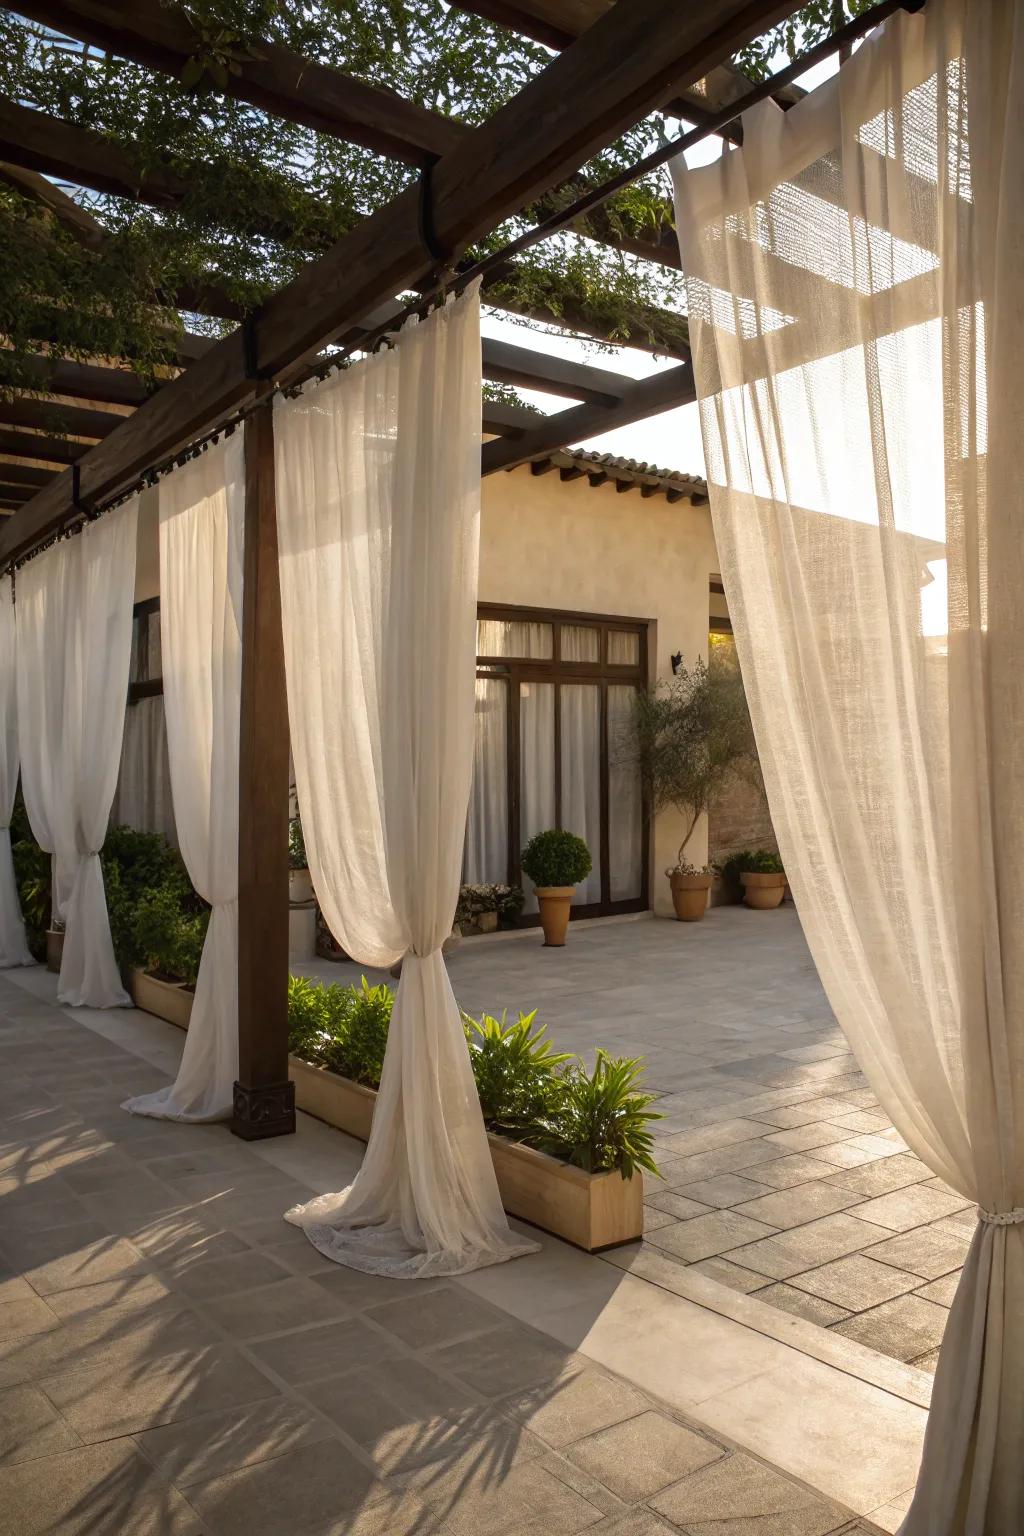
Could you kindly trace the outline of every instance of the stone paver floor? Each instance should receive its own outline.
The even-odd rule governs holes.
[[[449,962],[458,1001],[471,1012],[537,1008],[559,1047],[591,1057],[596,1046],[647,1059],[647,1085],[661,1094],[657,1138],[663,1181],[647,1180],[645,1245],[721,1283],[924,1370],[933,1370],[954,1288],[977,1222],[973,1208],[910,1153],[866,1084],[829,1009],[791,904],[771,913],[721,906],[696,925],[657,920],[572,927],[565,950],[544,950],[538,934],[465,941]],[[335,979],[358,969],[326,963],[311,969]]]
[[[427,1536],[563,1536],[583,1530],[605,1536],[812,1536],[875,1529],[764,1463],[731,1447],[595,1364],[451,1283],[402,1284],[354,1274],[323,1259],[279,1213],[310,1191],[218,1126],[184,1126],[130,1118],[116,1107],[123,1096],[158,1086],[158,1072],[57,1009],[0,977],[0,1536]],[[774,1231],[776,1224],[740,1213],[729,1218]]]

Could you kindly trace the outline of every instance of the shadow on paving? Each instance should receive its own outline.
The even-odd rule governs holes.
[[[156,1070],[0,977],[0,1536],[302,1536],[447,1533],[451,1536],[552,1536],[585,1530],[616,1536],[657,1536],[675,1529],[724,1536],[753,1529],[805,1536],[869,1528],[803,1486],[699,1430],[637,1389],[451,1282],[402,1283],[365,1276],[325,1260],[280,1214],[310,1191],[216,1126],[184,1126],[131,1118],[117,1108],[124,1097],[159,1085]],[[580,1316],[581,1339],[593,1319]]]

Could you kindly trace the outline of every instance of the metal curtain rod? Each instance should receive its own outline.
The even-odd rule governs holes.
[[[688,148],[720,131],[752,108],[798,78],[805,71],[846,48],[901,9],[914,14],[924,8],[925,0],[881,0],[735,101],[711,114],[701,125],[664,144],[649,155],[600,184],[563,209],[554,212],[497,251],[457,271],[439,267],[427,292],[391,316],[388,321],[317,364],[287,386],[279,385],[238,410],[183,449],[143,471],[130,485],[104,504],[102,510],[110,510],[170,470],[203,451],[223,433],[231,433],[249,414],[270,404],[275,395],[296,393],[309,378],[325,377],[357,352],[370,352],[412,316],[427,313],[438,294],[462,291],[473,281],[550,236]],[[432,236],[433,226],[429,171],[422,181],[421,224]],[[51,544],[78,529],[68,526],[10,563],[12,570]],[[425,242],[435,260],[440,249],[434,236]],[[246,322],[254,346],[253,315]]]

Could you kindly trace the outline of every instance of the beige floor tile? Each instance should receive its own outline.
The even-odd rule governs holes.
[[[602,1371],[586,1368],[569,1372],[557,1381],[501,1400],[498,1406],[548,1445],[560,1448],[642,1413],[649,1407],[648,1400],[632,1386]]]
[[[468,1295],[461,1288],[449,1287],[437,1289],[412,1301],[407,1297],[374,1306],[363,1315],[413,1349],[437,1346],[467,1335],[496,1328],[505,1321],[504,1315],[488,1305]]]
[[[661,1229],[651,1234],[649,1241],[655,1246],[671,1253],[687,1262],[703,1259],[772,1235],[776,1229],[768,1224],[729,1210],[721,1210]]]
[[[739,1118],[728,1120],[700,1129],[671,1136],[664,1143],[674,1156],[688,1156],[714,1150],[721,1147],[762,1137],[765,1133],[765,1125],[756,1120]]]
[[[696,1472],[650,1501],[654,1509],[694,1536],[825,1536],[845,1523],[845,1513],[805,1488],[776,1474],[772,1469],[739,1452]]]
[[[919,1277],[860,1254],[854,1254],[792,1277],[789,1282],[792,1287],[828,1301],[851,1312],[861,1312],[914,1290],[921,1283]]]
[[[771,1186],[766,1182],[760,1182],[752,1178],[737,1174],[724,1173],[708,1179],[682,1186],[672,1192],[710,1208],[728,1208],[770,1192]]]
[[[834,1331],[897,1359],[911,1361],[937,1348],[941,1342],[948,1317],[947,1309],[908,1293],[835,1325]]]
[[[850,1139],[850,1132],[837,1127],[833,1121],[817,1121],[790,1129],[781,1130],[770,1133],[765,1139],[783,1151],[794,1152],[805,1152],[834,1143]]]
[[[666,1216],[671,1220],[679,1221],[710,1213],[712,1206],[690,1198],[678,1191],[668,1190],[648,1195],[645,1200],[646,1208]],[[649,1226],[645,1215],[645,1230],[655,1230],[670,1223],[657,1222]]]
[[[252,1402],[276,1395],[276,1387],[231,1346],[212,1346],[194,1352],[155,1359],[143,1358],[131,1367],[101,1367],[70,1372],[40,1384],[49,1399],[84,1441],[92,1442],[135,1433],[163,1424],[184,1420],[206,1412]]]
[[[778,1309],[825,1327],[850,1316],[849,1311],[821,1298],[780,1282],[765,1287],[755,1293],[756,1299]]]
[[[340,1536],[350,1530],[349,1512],[367,1508],[387,1494],[387,1488],[360,1458],[339,1443],[308,1445],[244,1467],[222,1477],[190,1484],[187,1495],[213,1536],[293,1536],[299,1532],[322,1532],[324,1536]]]
[[[966,1238],[956,1238],[930,1227],[922,1227],[890,1237],[864,1249],[866,1256],[918,1275],[927,1280],[936,1279],[962,1267],[970,1244]]]
[[[931,1302],[948,1307],[951,1306],[959,1283],[960,1275],[959,1271],[955,1271],[918,1288],[915,1294]]]
[[[223,1297],[234,1298],[243,1292],[291,1277],[291,1272],[282,1264],[265,1252],[247,1251],[225,1257],[211,1258],[189,1265],[173,1278],[172,1285],[190,1299],[208,1301]]]
[[[789,1188],[799,1184],[827,1178],[835,1171],[830,1164],[820,1160],[820,1152],[833,1149],[817,1149],[814,1156],[800,1153],[782,1156],[777,1159],[759,1165],[756,1171],[757,1180],[776,1189]]]
[[[252,1463],[278,1456],[303,1446],[333,1438],[332,1427],[305,1405],[277,1396],[244,1407],[235,1406],[136,1433],[133,1439],[165,1478],[181,1489],[192,1483],[220,1477]],[[325,1448],[323,1453],[329,1457],[332,1450]]]
[[[883,1230],[846,1213],[837,1213],[770,1238],[733,1250],[730,1256],[734,1262],[776,1279],[782,1280],[869,1246]]]
[[[832,1172],[829,1179],[830,1183],[868,1198],[878,1197],[908,1186],[928,1180],[928,1170],[925,1164],[910,1153],[870,1160],[857,1167]]]
[[[764,1287],[766,1283],[766,1277],[750,1270],[745,1269],[725,1257],[715,1256],[689,1266],[689,1270],[702,1274],[728,1288],[743,1293],[748,1293]]]
[[[859,1204],[861,1197],[833,1187],[825,1181],[817,1181],[775,1192],[734,1207],[740,1213],[765,1222],[779,1229],[795,1227]]]
[[[184,1497],[164,1482],[129,1440],[89,1446],[0,1470],[0,1536],[105,1536],[201,1536],[201,1522]]]
[[[648,1411],[615,1426],[600,1431],[575,1444],[568,1453],[570,1460],[600,1482],[626,1504],[647,1499],[676,1480],[721,1457],[724,1451],[720,1445],[660,1413]]]
[[[429,1363],[455,1376],[486,1397],[495,1398],[515,1391],[558,1381],[570,1365],[578,1362],[578,1357],[546,1335],[524,1327],[509,1324],[431,1353]]]
[[[38,1296],[30,1295],[0,1303],[0,1340],[12,1339],[22,1335],[42,1332],[58,1326],[59,1321],[54,1311]]]
[[[36,1387],[21,1386],[0,1394],[0,1463],[8,1465],[31,1460],[80,1445],[79,1437],[60,1417],[46,1396]]]
[[[370,1327],[358,1317],[309,1328],[255,1343],[250,1347],[254,1357],[288,1384],[295,1384],[353,1371],[393,1357],[403,1352],[395,1339],[381,1331]]]
[[[965,1203],[961,1196],[950,1196],[921,1184],[915,1184],[868,1201],[858,1208],[858,1213],[865,1220],[894,1231],[906,1231],[939,1220],[964,1207]]]
[[[222,1295],[203,1304],[204,1314],[217,1326],[233,1338],[241,1340],[253,1340],[351,1315],[350,1310],[340,1298],[328,1295],[308,1279],[296,1276],[289,1276],[272,1284],[236,1295]]]

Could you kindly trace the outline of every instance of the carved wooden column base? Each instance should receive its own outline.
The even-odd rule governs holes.
[[[230,1127],[232,1133],[244,1140],[264,1139],[294,1133],[296,1129],[294,1084],[288,1080],[274,1084],[247,1088],[237,1081],[234,1086],[233,1114]]]

